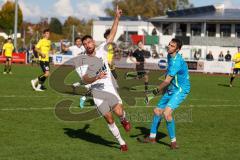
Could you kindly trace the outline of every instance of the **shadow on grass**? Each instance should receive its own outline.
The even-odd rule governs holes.
[[[229,88],[230,87],[229,84],[218,84],[218,86],[227,87]]]
[[[134,127],[139,130],[140,130],[141,133],[136,135],[131,135],[130,137],[136,138],[135,137],[138,139],[141,138],[147,138],[145,137],[149,136],[150,132],[150,129],[143,127]],[[164,142],[160,141],[160,139],[165,138],[167,135],[165,133],[159,132],[158,131],[156,139],[157,143],[162,144],[167,146],[171,146],[169,144]]]
[[[102,145],[114,148],[118,148],[118,149],[120,148],[115,145],[117,144],[118,146],[118,143],[110,141],[104,139],[100,136],[93,133],[87,131],[88,127],[91,125],[87,124],[82,129],[78,129],[64,128],[65,134],[72,138],[78,138],[86,141],[89,142]]]

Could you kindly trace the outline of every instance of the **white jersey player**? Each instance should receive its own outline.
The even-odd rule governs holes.
[[[112,43],[116,34],[118,25],[122,12],[117,6],[116,13],[112,28],[109,36],[106,42],[102,44],[97,48],[95,46],[95,42],[91,36],[87,35],[82,38],[82,42],[84,47],[85,47],[87,56],[87,61],[83,62],[82,66],[88,65],[87,70],[86,67],[81,67],[81,77],[84,81],[86,83],[91,85],[91,91],[93,96],[94,102],[99,112],[105,119],[108,124],[109,129],[117,140],[119,141],[121,151],[127,151],[128,149],[127,145],[121,136],[118,128],[115,123],[113,118],[112,111],[119,117],[123,126],[126,131],[129,131],[131,127],[130,123],[126,120],[125,113],[123,109],[122,101],[116,89],[116,84],[115,80],[112,75],[107,61],[107,43]]]

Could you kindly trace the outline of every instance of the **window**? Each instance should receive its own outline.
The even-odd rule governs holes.
[[[184,36],[185,37],[186,36],[187,28],[187,24],[181,24],[177,23],[176,30],[176,36]]]
[[[221,37],[230,37],[231,35],[231,24],[220,24],[220,33]]]
[[[237,24],[236,23],[235,28],[236,37],[240,38],[240,24]]]
[[[217,36],[216,35],[216,24],[207,24],[206,27],[206,36],[213,37]]]
[[[163,35],[172,35],[173,33],[173,24],[172,23],[169,23],[161,25],[163,26],[162,31],[163,31]]]
[[[201,23],[194,23],[196,24],[191,24],[191,35],[194,36],[201,36],[201,30],[202,26]]]

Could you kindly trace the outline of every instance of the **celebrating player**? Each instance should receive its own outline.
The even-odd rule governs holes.
[[[234,66],[233,73],[231,75],[230,81],[230,85],[228,86],[232,87],[232,84],[235,78],[236,74],[240,73],[240,47],[238,47],[238,53],[235,54],[232,61],[235,63]]]
[[[112,26],[110,34],[107,39],[105,43],[101,44],[98,48],[95,48],[95,42],[91,36],[87,35],[82,38],[82,43],[86,50],[86,53],[89,58],[97,58],[102,61],[102,66],[98,70],[93,76],[87,73],[88,70],[94,70],[94,65],[89,64],[87,71],[85,67],[81,67],[81,77],[86,84],[91,84],[91,90],[93,97],[95,103],[98,111],[103,115],[105,119],[108,124],[109,129],[118,141],[120,145],[120,151],[127,151],[128,149],[127,145],[121,136],[119,130],[114,121],[113,116],[111,112],[112,110],[120,119],[121,123],[126,131],[129,131],[131,127],[130,123],[127,120],[125,116],[125,112],[123,109],[122,101],[117,91],[116,86],[116,82],[114,78],[111,73],[110,69],[108,65],[107,56],[107,44],[112,43],[116,34],[118,25],[122,12],[117,5],[115,18]],[[88,63],[87,60],[85,65]]]
[[[35,79],[31,80],[31,84],[33,89],[36,91],[45,91],[42,89],[45,81],[48,77],[50,74],[49,57],[49,53],[51,49],[51,41],[49,40],[50,34],[50,33],[49,29],[45,29],[43,32],[43,38],[39,41],[35,47],[35,50],[38,52],[39,56],[40,66],[43,72],[44,73]]]
[[[12,43],[12,39],[10,38],[8,38],[7,41],[8,42],[3,45],[2,54],[5,54],[6,59],[6,63],[5,65],[3,74],[8,74],[6,73],[12,74],[11,70],[12,60],[12,55],[14,48],[13,44]]]
[[[171,141],[171,149],[177,149],[178,147],[176,141],[175,128],[175,124],[173,116],[173,111],[179,107],[179,106],[187,96],[189,94],[190,90],[190,84],[189,77],[188,68],[186,63],[182,57],[179,52],[182,46],[182,42],[178,39],[173,39],[169,42],[167,53],[168,51],[168,66],[166,75],[165,80],[161,83],[157,89],[153,90],[152,94],[156,95],[162,92],[166,86],[167,88],[163,96],[158,103],[156,108],[154,110],[154,114],[150,132],[150,136],[144,139],[144,142],[155,142],[156,140],[156,136],[158,128],[162,118],[163,117],[165,118],[167,126],[167,128]]]

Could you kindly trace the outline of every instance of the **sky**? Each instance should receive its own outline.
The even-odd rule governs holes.
[[[62,22],[69,16],[73,16],[77,17],[81,19],[83,18],[85,19],[96,18],[99,16],[106,16],[104,9],[107,7],[111,7],[111,1],[113,0],[18,0],[20,6],[23,12],[24,19],[25,21],[29,21],[34,23],[39,22],[41,16],[42,17],[55,17],[59,18]],[[196,7],[221,3],[225,4],[226,9],[227,8],[239,8],[240,10],[240,0],[189,0],[191,4],[192,2]],[[6,2],[8,0],[0,0],[0,6],[1,8],[2,4]]]

